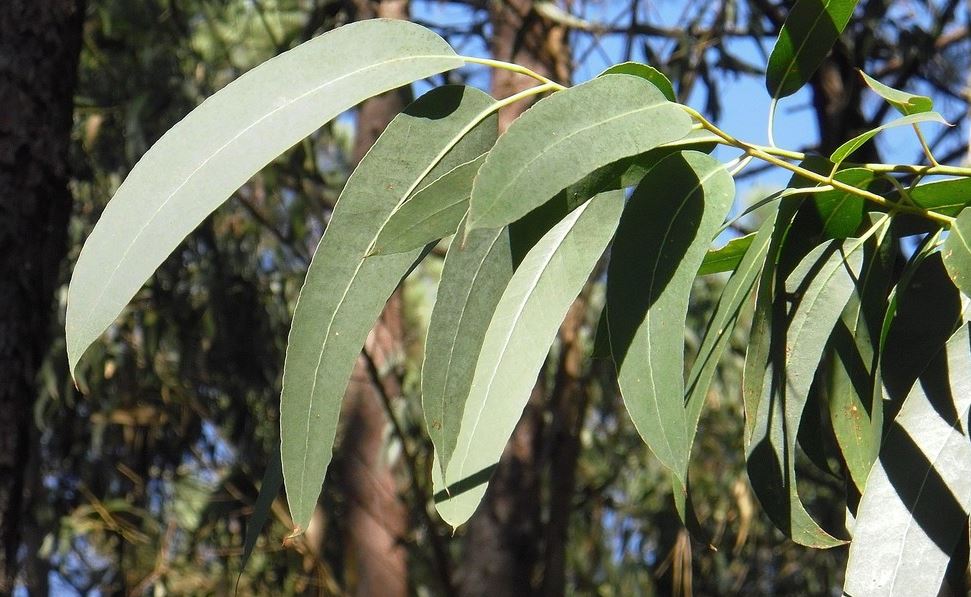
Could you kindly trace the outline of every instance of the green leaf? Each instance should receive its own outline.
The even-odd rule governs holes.
[[[967,326],[962,326],[937,354],[911,391],[888,433],[878,461],[874,465],[859,507],[849,554],[844,591],[850,596],[938,595],[953,550],[963,538],[971,503],[971,442],[968,435],[971,404],[971,348]]]
[[[752,243],[757,233],[750,233],[745,235],[731,239],[724,245],[716,249],[710,249],[706,254],[697,275],[701,276],[730,271],[734,270],[742,260]]]
[[[827,237],[833,239],[843,239],[856,235],[864,219],[865,201],[862,197],[839,189],[813,194],[813,202],[820,217],[824,231]],[[874,172],[863,168],[850,168],[837,172],[833,179],[866,191],[874,178]]]
[[[623,192],[615,191],[598,196],[571,213],[555,226],[531,249],[513,275],[499,302],[485,335],[476,365],[470,394],[466,403],[455,448],[443,481],[438,465],[433,466],[433,480],[436,480],[436,507],[442,518],[454,527],[464,523],[477,507],[486,489],[486,483],[521,415],[562,320],[589,277],[614,233],[624,202]]]
[[[482,154],[494,143],[498,131],[495,117],[486,120],[465,136],[426,176],[429,167],[475,117],[495,102],[483,92],[467,87],[451,86],[437,88],[420,98],[390,124],[350,177],[314,256],[296,306],[287,349],[281,401],[281,444],[284,476],[291,513],[298,530],[305,530],[316,504],[324,474],[329,463],[343,394],[364,341],[392,291],[422,253],[421,249],[390,255],[367,257],[383,227],[397,207],[420,183],[435,180],[445,172]]]
[[[317,37],[256,67],[206,100],[158,140],[133,169],[106,208],[92,234],[87,239],[73,273],[68,298],[66,326],[67,352],[72,373],[87,347],[98,338],[160,264],[199,223],[268,162],[330,120],[364,99],[437,73],[460,67],[463,63],[443,39],[423,27],[400,20],[370,20],[347,25]]]
[[[923,122],[936,122],[947,125],[947,121],[937,112],[924,112],[902,117],[888,123],[878,126],[851,139],[840,146],[833,152],[830,158],[836,168],[847,158],[871,139],[879,133],[887,129],[901,126],[917,124]]]
[[[857,0],[798,0],[789,12],[769,59],[766,75],[766,87],[772,98],[781,98],[793,94],[807,82],[823,61],[849,21],[857,4]]]
[[[958,215],[964,208],[971,204],[971,178],[958,178],[931,182],[917,186],[909,191],[912,201],[919,207],[953,217]]]
[[[810,387],[830,334],[853,291],[854,281],[859,275],[862,252],[857,250],[859,243],[851,238],[844,247],[840,241],[831,241],[811,250],[788,277],[785,284],[785,292],[795,304],[785,318],[775,319],[772,324],[773,336],[769,374],[764,376],[762,394],[755,414],[751,440],[747,447],[747,467],[753,488],[771,520],[799,544],[819,548],[832,547],[843,543],[820,528],[806,511],[799,498],[795,473],[795,446],[802,413],[809,396]]]
[[[730,209],[734,196],[734,182],[727,170],[715,159],[699,152],[684,152],[666,158],[651,170],[634,192],[621,220],[608,268],[607,295],[609,336],[620,388],[626,407],[639,433],[660,461],[674,473],[684,487],[690,446],[684,407],[684,330],[691,287],[710,243]]]
[[[622,74],[634,76],[642,78],[648,81],[664,94],[665,98],[672,102],[676,102],[677,98],[670,80],[662,73],[654,67],[641,63],[631,61],[614,65],[608,68],[597,76],[602,76],[610,74]]]
[[[887,299],[893,271],[894,241],[892,235],[887,235],[881,245],[877,247],[875,239],[867,242],[864,248],[863,272],[831,336],[829,356],[831,360],[828,378],[828,410],[834,434],[853,483],[862,492],[871,467],[878,454],[883,430],[883,411],[882,384],[879,379],[878,345],[887,308]]]
[[[240,568],[240,576],[244,570],[258,539],[269,518],[273,502],[278,496],[283,485],[283,475],[279,449],[275,449],[271,456],[262,480],[256,502],[253,507],[253,513],[247,522]]]
[[[538,102],[512,124],[490,153],[474,183],[468,224],[470,228],[496,228],[513,222],[596,169],[684,137],[691,131],[691,120],[679,106],[670,102],[650,83],[638,77],[622,75],[606,75],[553,95]]]
[[[971,209],[965,208],[950,227],[948,235],[942,247],[942,255],[944,264],[955,285],[967,296],[971,296]]]
[[[902,114],[907,115],[933,111],[933,101],[930,97],[912,94],[892,88],[871,77],[861,70],[859,70],[867,86],[890,104]]]
[[[475,367],[483,341],[497,305],[513,273],[512,257],[508,229],[478,229],[470,233],[463,243],[460,237],[454,238],[445,259],[442,275],[426,338],[421,384],[424,417],[440,466],[445,467],[450,461],[458,436],[462,417],[472,384]]]
[[[466,214],[473,181],[486,156],[484,155],[458,166],[418,191],[394,212],[376,240],[372,255],[390,254],[414,250],[453,234]]]

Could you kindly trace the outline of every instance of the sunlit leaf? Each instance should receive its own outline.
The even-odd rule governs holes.
[[[827,237],[834,239],[848,238],[857,234],[864,219],[865,204],[866,200],[858,195],[838,189],[815,194],[811,197],[822,222],[822,226]],[[850,168],[839,171],[834,175],[834,179],[859,189],[867,190],[874,177],[873,171],[862,168]]]
[[[596,197],[568,215],[548,232],[528,253],[513,275],[499,302],[483,341],[461,423],[457,442],[443,480],[435,465],[432,478],[436,480],[436,507],[442,518],[454,527],[466,521],[481,501],[488,480],[527,402],[536,379],[564,316],[587,280],[614,233],[624,202],[623,192],[615,191]]]
[[[396,207],[417,187],[486,152],[498,136],[495,118],[484,121],[461,140],[426,176],[427,169],[472,119],[494,102],[488,95],[469,87],[447,86],[430,91],[392,121],[347,182],[312,261],[296,307],[288,343],[281,400],[281,454],[288,501],[297,531],[307,529],[330,459],[342,398],[354,365],[368,333],[397,284],[421,254],[421,249],[396,254],[367,257],[377,237]]]
[[[968,434],[971,403],[971,348],[967,326],[962,326],[936,355],[913,388],[887,434],[879,459],[872,469],[859,507],[849,554],[844,591],[848,596],[938,596],[952,552],[964,537],[971,503],[971,439]]]
[[[857,4],[857,0],[798,0],[789,12],[769,59],[766,74],[766,87],[772,98],[781,98],[793,94],[807,82],[823,61],[849,21]]]
[[[485,158],[485,154],[474,160],[458,166],[418,191],[394,212],[376,240],[372,255],[389,254],[412,250],[454,234],[467,211],[473,180]]]
[[[925,112],[929,112],[933,110],[933,101],[930,97],[912,94],[892,88],[871,77],[861,70],[860,73],[868,87],[889,103],[902,114],[907,115]]]
[[[317,37],[258,66],[209,98],[160,138],[133,169],[106,208],[92,234],[88,237],[74,270],[69,292],[66,325],[67,351],[72,372],[87,347],[99,337],[158,266],[198,224],[267,163],[325,123],[367,98],[463,64],[454,52],[438,35],[418,25],[398,20],[372,20],[347,25]]]
[[[673,102],[677,101],[676,95],[670,81],[665,75],[655,68],[645,64],[636,62],[625,62],[611,66],[602,72],[600,76],[611,74],[623,74],[635,76],[642,78],[650,82],[661,91],[668,100]]]
[[[618,381],[626,407],[639,433],[660,461],[674,472],[680,484],[684,486],[690,445],[684,407],[684,359],[683,340],[690,290],[710,242],[730,209],[734,196],[734,182],[728,172],[717,160],[699,152],[684,152],[666,158],[651,170],[636,189],[622,217],[608,268],[607,297],[610,344],[617,368]]]
[[[937,122],[943,124],[948,124],[946,120],[937,112],[924,112],[902,117],[888,123],[878,126],[851,139],[839,146],[830,156],[830,160],[837,166],[845,160],[867,142],[879,133],[887,129],[901,126],[917,124],[923,122]]]
[[[730,271],[734,270],[742,260],[754,240],[756,233],[750,233],[743,236],[737,237],[730,240],[722,246],[716,249],[710,249],[706,254],[697,275],[701,276]]]
[[[959,289],[967,296],[971,296],[971,209],[965,208],[956,219],[950,229],[941,251],[944,263],[951,278]]]
[[[684,137],[691,131],[691,120],[681,108],[665,99],[655,86],[642,78],[626,75],[606,75],[553,95],[538,102],[511,125],[490,153],[474,183],[468,223],[470,228],[496,228],[513,222],[596,169]]]

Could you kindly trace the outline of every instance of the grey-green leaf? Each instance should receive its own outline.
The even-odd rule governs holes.
[[[631,61],[613,65],[602,72],[600,76],[611,74],[623,74],[640,77],[648,81],[660,90],[669,101],[676,102],[677,98],[670,80],[662,73],[654,67],[641,63]]]
[[[455,233],[467,211],[473,181],[486,156],[482,155],[474,160],[458,166],[418,191],[394,212],[376,240],[372,255],[399,253],[419,248]]]
[[[937,112],[923,112],[902,117],[874,128],[851,139],[839,146],[829,157],[836,168],[852,154],[880,132],[890,128],[927,122],[936,122],[947,125],[947,121]]]
[[[616,364],[618,381],[626,407],[639,433],[660,461],[673,472],[681,485],[685,485],[690,440],[684,406],[684,359],[683,340],[690,290],[707,249],[727,214],[734,198],[734,181],[722,164],[704,153],[683,152],[662,160],[645,177],[635,191],[622,217],[610,259],[607,288],[608,322],[611,350]]]
[[[397,284],[421,254],[421,249],[396,254],[368,257],[374,242],[395,209],[421,182],[434,180],[449,170],[482,154],[493,144],[498,133],[495,117],[486,120],[462,138],[426,176],[429,167],[472,120],[495,102],[485,94],[469,87],[445,86],[427,93],[392,121],[347,182],[312,261],[297,304],[290,333],[284,370],[281,403],[281,454],[288,501],[297,530],[305,530],[313,512],[325,472],[330,460],[341,401],[355,362],[368,333]]]
[[[772,98],[781,98],[793,94],[807,82],[825,58],[852,16],[858,0],[798,0],[789,12],[769,59],[766,74],[766,87]]]
[[[440,285],[427,332],[421,382],[423,411],[429,435],[433,443],[440,467],[448,465],[457,440],[462,416],[472,383],[475,367],[485,335],[497,305],[513,273],[512,256],[508,228],[475,230],[464,239],[456,236],[445,258]]]
[[[70,368],[73,372],[84,351],[113,321],[154,270],[202,220],[267,163],[335,116],[369,97],[443,71],[460,67],[463,63],[443,39],[423,27],[400,20],[372,20],[347,25],[313,39],[262,64],[210,97],[158,140],[133,169],[106,208],[92,234],[87,239],[73,273],[68,297],[66,335]]]
[[[914,386],[888,432],[879,459],[872,469],[859,507],[849,554],[844,591],[849,596],[933,596],[938,594],[953,550],[962,539],[971,506],[971,441],[969,437],[969,410],[971,406],[971,350],[967,325],[956,332],[920,376],[920,382]]]
[[[971,209],[965,208],[958,216],[950,228],[948,235],[942,247],[942,255],[945,266],[952,280],[965,296],[971,297]]]
[[[243,572],[254,549],[261,532],[269,518],[273,503],[278,496],[283,485],[283,478],[281,460],[278,448],[272,453],[262,480],[256,502],[253,507],[253,513],[247,521],[239,574]]]
[[[916,95],[892,88],[871,77],[861,70],[860,73],[868,87],[889,103],[902,114],[907,115],[925,112],[929,112],[933,110],[933,101],[929,96]]]
[[[830,334],[851,295],[860,270],[861,254],[858,241],[850,238],[845,245],[837,241],[831,241],[815,248],[803,259],[786,280],[785,289],[794,302],[787,320],[773,320],[773,350],[782,351],[771,361],[768,374],[764,377],[763,394],[755,414],[751,439],[747,449],[747,467],[753,488],[770,518],[798,544],[819,548],[832,547],[844,543],[822,530],[803,507],[797,491],[795,469],[795,449],[797,433],[812,381]]]
[[[605,75],[541,100],[512,124],[490,153],[474,183],[470,207],[469,228],[497,228],[515,221],[598,168],[682,138],[691,132],[691,120],[679,106],[666,100],[661,92],[648,81],[630,75]]]
[[[520,417],[563,318],[586,282],[613,235],[623,207],[624,195],[618,190],[598,196],[569,214],[536,243],[516,270],[501,298],[486,332],[476,365],[471,389],[462,418],[456,445],[443,480],[436,464],[432,478],[436,480],[436,507],[442,518],[454,527],[464,523],[471,515],[484,495],[487,481]]]

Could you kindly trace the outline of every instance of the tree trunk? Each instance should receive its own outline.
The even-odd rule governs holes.
[[[25,494],[26,464],[30,459],[31,412],[36,392],[35,375],[49,345],[51,313],[60,264],[65,254],[66,228],[72,202],[68,186],[68,152],[72,123],[73,97],[80,47],[83,2],[79,0],[5,0],[0,3],[0,254],[3,282],[0,286],[0,544],[0,594],[11,593],[18,568],[17,561],[24,505],[31,497]]]

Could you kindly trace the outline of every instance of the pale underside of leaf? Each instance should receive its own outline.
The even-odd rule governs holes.
[[[496,118],[489,118],[463,137],[431,170],[444,149],[451,147],[470,121],[495,102],[485,94],[469,87],[449,86],[433,89],[393,120],[350,177],[315,254],[299,297],[288,341],[281,400],[281,454],[288,501],[297,530],[305,530],[316,504],[324,474],[330,461],[341,401],[355,362],[368,333],[390,294],[423,251],[419,249],[403,253],[368,257],[375,241],[393,212],[422,181],[436,180],[441,174],[486,152],[497,136]]]
[[[66,333],[70,368],[73,372],[84,351],[115,319],[127,303],[161,263],[196,226],[263,166],[313,131],[366,98],[463,64],[447,43],[431,31],[411,23],[395,20],[371,20],[340,27],[266,62],[214,94],[173,127],[142,157],[109,203],[85,245],[74,270],[68,298]]]
[[[468,399],[466,403],[455,448],[443,479],[437,463],[432,470],[436,481],[436,507],[442,518],[454,527],[464,523],[474,511],[484,494],[487,482],[525,406],[540,370],[564,316],[584,285],[613,235],[623,207],[623,192],[614,191],[596,197],[569,214],[541,238],[527,254],[513,275],[498,304],[482,343]]]
[[[512,124],[490,153],[474,183],[470,207],[469,228],[497,228],[515,221],[598,168],[682,138],[691,133],[691,120],[681,108],[665,99],[661,92],[646,80],[635,76],[616,74],[602,76],[539,101]]]
[[[684,487],[690,444],[684,406],[683,347],[684,329],[691,287],[713,237],[730,209],[734,196],[734,181],[721,164],[706,154],[695,152],[682,152],[661,160],[645,177],[635,191],[621,220],[608,269],[607,296],[607,318],[611,349],[617,369],[617,377],[625,405],[639,433],[660,461],[673,472],[677,480]]]
[[[968,434],[971,403],[971,351],[967,326],[962,326],[932,361],[910,393],[889,431],[878,461],[873,466],[860,504],[849,554],[844,592],[851,597],[917,596],[938,594],[953,550],[962,537],[971,507],[971,441]]]

